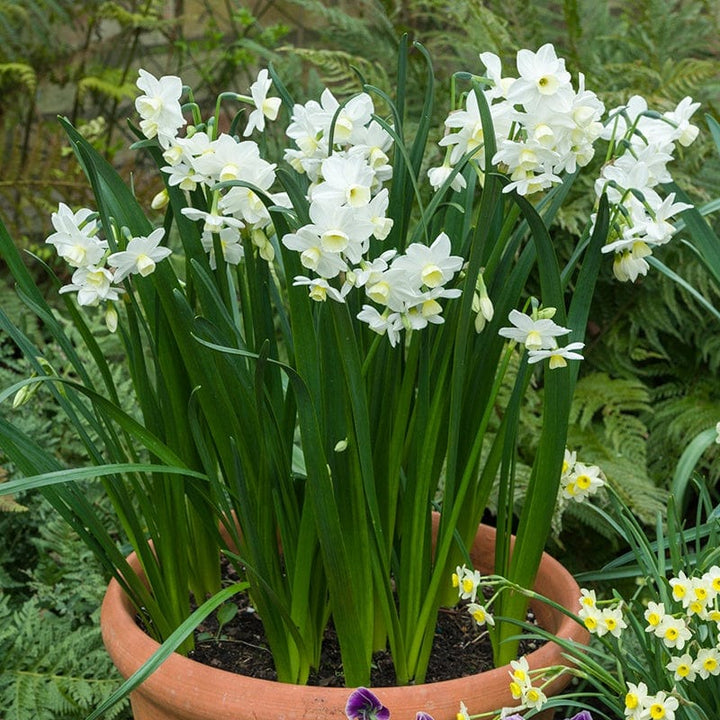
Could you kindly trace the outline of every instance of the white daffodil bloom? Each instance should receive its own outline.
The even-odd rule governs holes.
[[[260,133],[264,131],[266,118],[272,121],[276,120],[282,100],[278,97],[267,98],[267,94],[273,84],[267,69],[261,69],[256,80],[250,87],[251,96],[256,109],[252,111],[248,117],[248,123],[243,134],[246,137],[252,134],[253,130],[257,129]]]
[[[466,96],[466,110],[457,110],[450,113],[445,121],[445,127],[452,130],[457,128],[458,132],[445,135],[438,144],[443,147],[451,146],[450,162],[453,166],[468,152],[482,149],[485,142],[477,97],[473,91]],[[485,167],[483,156],[478,153],[477,158],[481,167]]]
[[[209,255],[209,260],[210,266],[214,271],[217,266],[214,239],[216,234],[219,238],[220,244],[224,261],[231,265],[238,265],[244,256],[244,248],[241,241],[241,236],[238,228],[232,227],[225,227],[215,234],[208,232],[202,234],[201,241],[204,249]]]
[[[410,284],[419,288],[423,286],[432,289],[447,284],[462,267],[464,261],[462,257],[451,255],[451,245],[450,240],[446,233],[442,232],[429,247],[420,243],[413,243],[406,249],[405,254],[394,260],[393,267],[406,273]]]
[[[211,179],[212,183],[240,180],[251,182],[256,179],[262,179],[263,190],[270,186],[274,180],[275,165],[269,163],[261,157],[258,145],[253,141],[248,140],[237,142],[231,135],[222,134],[215,140],[210,142],[208,146],[198,155],[193,155],[191,161],[193,168],[199,173]]]
[[[634,242],[631,250],[624,250],[615,254],[613,265],[613,272],[616,278],[622,282],[628,281],[635,282],[640,275],[645,276],[649,268],[649,264],[644,258],[652,254],[650,248],[644,242]]]
[[[656,628],[658,628],[663,621],[666,615],[665,607],[663,603],[657,603],[650,600],[644,613],[644,618],[648,624],[645,629],[646,632],[651,633],[655,633]]]
[[[693,102],[691,97],[685,97],[678,105],[675,110],[665,113],[663,117],[673,125],[675,130],[673,137],[681,146],[686,147],[690,145],[697,138],[699,131],[698,127],[689,122],[690,118],[701,105],[699,102]]]
[[[433,189],[437,191],[447,180],[453,171],[453,167],[449,164],[443,164],[442,166],[431,168],[427,171],[428,179]],[[465,188],[467,183],[463,175],[458,172],[451,182],[450,187],[458,193]]]
[[[513,308],[507,317],[514,327],[504,327],[499,330],[499,335],[523,344],[529,350],[553,349],[557,347],[555,338],[569,333],[570,329],[558,325],[548,318],[535,319]]]
[[[494,626],[495,622],[492,615],[485,606],[475,603],[470,603],[467,607],[468,612],[476,623],[477,625],[481,627],[485,625]]]
[[[192,221],[204,221],[203,232],[217,233],[226,227],[232,227],[240,229],[245,226],[243,222],[231,216],[225,215],[215,212],[208,212],[195,208],[189,207],[181,209],[181,213]]]
[[[111,254],[108,258],[108,263],[111,267],[115,267],[114,282],[118,283],[131,274],[139,274],[144,277],[154,272],[157,263],[169,256],[172,252],[169,248],[159,245],[165,234],[164,228],[158,228],[146,237],[141,236],[132,238],[128,243],[125,250]]]
[[[281,242],[289,249],[300,253],[300,263],[306,268],[316,273],[322,278],[329,279],[336,277],[341,272],[347,270],[347,265],[340,252],[332,252],[323,247],[321,235],[311,226],[303,226],[295,233],[284,235]]]
[[[324,278],[310,278],[303,276],[295,276],[293,283],[294,286],[309,286],[309,297],[317,302],[325,302],[328,297],[338,302],[345,302],[343,293],[330,285]]]
[[[716,646],[711,648],[701,648],[698,652],[696,659],[693,663],[693,667],[696,672],[702,679],[706,679],[710,676],[718,676],[720,673],[720,650]]]
[[[532,364],[547,359],[549,360],[549,369],[554,369],[567,366],[567,360],[582,360],[583,356],[578,351],[584,349],[584,343],[580,342],[573,342],[563,347],[559,347],[552,349],[533,349],[528,351],[528,363]]]
[[[667,670],[673,674],[675,681],[682,681],[693,682],[697,675],[697,670],[692,657],[688,652],[680,656],[671,657],[671,660],[665,666]]]
[[[365,304],[357,315],[357,318],[363,322],[367,323],[371,330],[381,335],[387,335],[389,341],[392,347],[396,346],[400,338],[400,334],[404,327],[399,313],[386,312],[382,314],[375,308],[369,305]]]
[[[58,255],[73,267],[94,266],[100,263],[108,247],[107,241],[101,240],[95,236],[97,229],[96,219],[90,219],[94,213],[89,209],[83,208],[74,213],[65,203],[60,203],[57,212],[52,213],[51,220],[56,232],[47,238],[46,243],[55,246]]]
[[[316,199],[310,204],[309,213],[312,224],[306,227],[319,236],[321,245],[327,253],[341,253],[352,264],[360,263],[369,246],[369,241],[375,227],[367,213],[363,212],[368,206],[357,210],[350,206],[340,205],[330,200]]]
[[[517,68],[519,76],[507,91],[507,99],[509,103],[533,107],[550,97],[568,90],[572,92],[570,74],[566,70],[564,60],[557,57],[554,47],[549,43],[544,45],[535,53],[526,49],[518,51],[516,58]]]
[[[374,179],[373,171],[362,157],[350,157],[336,153],[325,159],[321,165],[321,173],[322,181],[312,189],[311,201],[321,201],[341,205],[345,204],[355,208],[367,205],[371,199],[371,190]]]
[[[176,137],[178,129],[187,123],[182,115],[182,109],[179,101],[182,94],[182,82],[180,78],[175,76],[164,76],[158,79],[141,68],[136,86],[146,94],[138,97],[135,102],[135,107],[141,118],[140,128],[144,135],[150,139],[157,137],[161,147],[167,149]]]
[[[658,627],[654,629],[654,634],[661,639],[667,648],[674,648],[678,650],[682,650],[687,642],[691,639],[692,633],[687,625],[685,620],[681,618],[675,618],[667,614]]]
[[[112,285],[114,275],[105,267],[86,266],[77,269],[73,274],[71,284],[62,287],[59,291],[62,294],[70,292],[77,292],[77,301],[80,306],[96,306],[102,301],[116,301],[124,290]]]
[[[679,706],[679,700],[673,696],[664,691],[660,691],[654,696],[650,696],[647,700],[645,717],[652,718],[652,720],[675,720],[675,712]]]

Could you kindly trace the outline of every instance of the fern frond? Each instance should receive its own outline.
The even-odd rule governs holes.
[[[0,64],[0,90],[6,90],[18,84],[26,88],[28,95],[34,95],[37,85],[37,76],[35,71],[30,65],[23,63],[12,62]]]
[[[356,70],[364,77],[366,82],[387,89],[389,84],[387,74],[382,66],[363,57],[352,55],[342,51],[318,49],[285,47],[279,50],[296,55],[309,62],[317,69],[324,84],[330,86],[336,94],[343,96],[348,96],[362,91],[362,83]]]
[[[605,373],[597,372],[584,376],[577,384],[570,419],[571,425],[575,423],[585,430],[597,415],[601,415],[603,420],[607,425],[608,419],[629,413],[649,412],[650,408],[648,390],[641,381],[634,379],[612,378]]]
[[[64,619],[40,608],[34,599],[27,601],[19,610],[12,612],[7,602],[0,598],[0,638],[3,646],[3,662],[0,668],[0,699],[4,720],[26,720],[31,717],[35,720],[79,720],[119,686],[121,680],[112,666],[102,644],[99,629],[94,626],[72,630]],[[126,712],[124,704],[113,713],[115,717]]]
[[[673,103],[677,103],[678,100],[687,95],[696,96],[705,83],[718,76],[718,64],[717,59],[682,58],[678,59],[669,59],[665,61],[662,70],[660,92],[663,96]]]
[[[120,85],[104,78],[93,76],[88,76],[80,80],[77,85],[78,100],[82,103],[87,93],[92,92],[110,99],[120,101],[132,98],[136,95],[136,89],[132,83],[126,82]]]
[[[98,17],[115,21],[124,28],[139,29],[150,31],[160,29],[167,25],[167,21],[163,20],[159,14],[151,11],[145,12],[133,12],[128,10],[120,4],[111,0],[102,4],[98,10]]]

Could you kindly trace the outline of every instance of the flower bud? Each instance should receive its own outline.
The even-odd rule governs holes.
[[[155,195],[151,202],[151,208],[154,210],[160,210],[166,207],[169,201],[169,195],[167,189],[164,189]]]

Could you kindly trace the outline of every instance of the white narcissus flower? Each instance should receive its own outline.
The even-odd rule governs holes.
[[[300,260],[303,267],[313,271],[325,279],[331,279],[347,269],[347,264],[339,253],[329,251],[323,247],[321,237],[313,226],[303,226],[295,233],[284,235],[281,242],[288,248],[300,253]]]
[[[124,290],[112,285],[114,275],[105,267],[86,266],[77,269],[73,274],[71,284],[62,287],[59,291],[62,294],[70,292],[77,292],[77,301],[80,306],[96,306],[102,301],[115,301]]]
[[[108,258],[108,264],[115,268],[114,280],[117,284],[131,274],[139,274],[144,277],[154,272],[157,263],[169,256],[172,252],[169,248],[159,245],[165,234],[164,229],[158,228],[146,237],[141,236],[132,238],[128,243],[125,250],[111,254]]]
[[[544,45],[535,53],[526,49],[518,51],[516,61],[519,77],[509,88],[507,94],[508,101],[513,104],[523,104],[526,108],[533,107],[542,100],[555,95],[571,87],[571,77],[565,66],[564,60],[557,57],[554,47],[549,43]]]
[[[429,247],[420,243],[413,243],[406,249],[405,254],[397,258],[393,263],[393,268],[407,272],[409,284],[418,288],[424,286],[432,289],[447,284],[462,267],[463,263],[463,257],[451,255],[451,245],[450,240],[446,233],[442,232]]]
[[[481,573],[477,570],[472,570],[464,566],[458,569],[460,571],[458,588],[458,594],[460,599],[468,599],[474,604],[477,594],[481,584],[482,578]]]
[[[672,589],[673,598],[683,604],[683,607],[687,607],[691,599],[690,591],[691,589],[691,579],[681,570],[676,577],[670,578],[669,583]]]
[[[96,221],[90,218],[94,213],[89,209],[83,208],[74,213],[65,203],[60,203],[57,212],[52,214],[51,220],[56,232],[49,236],[45,242],[55,246],[57,253],[61,257],[73,267],[94,266],[100,263],[108,246],[107,241],[101,240],[95,236],[97,229]]]
[[[471,603],[467,606],[467,610],[477,625],[481,627],[485,625],[494,626],[495,622],[491,613],[487,611],[486,606],[475,603]]]
[[[358,208],[367,205],[371,199],[371,190],[374,179],[373,171],[362,157],[350,157],[336,153],[327,158],[322,162],[320,170],[322,181],[311,189],[311,201],[320,201]]]
[[[624,250],[615,254],[613,265],[613,272],[615,276],[619,281],[624,282],[628,281],[635,282],[639,276],[645,276],[649,268],[649,264],[644,258],[650,256],[652,252],[646,243],[638,241],[633,243],[632,250]]]
[[[204,221],[203,232],[215,233],[220,232],[223,228],[230,227],[240,229],[245,225],[239,220],[231,216],[220,214],[216,212],[209,212],[201,210],[197,208],[187,207],[181,209],[181,214],[194,221]]]
[[[357,315],[358,319],[368,324],[371,330],[380,335],[386,334],[392,347],[396,346],[400,338],[400,334],[404,327],[399,313],[386,311],[382,314],[375,308],[369,305],[365,304]]]
[[[646,707],[649,696],[648,692],[648,688],[646,684],[642,682],[637,684],[626,682],[627,690],[625,697],[625,707],[624,711],[625,717],[629,720],[634,720],[639,719]]]
[[[628,628],[622,614],[622,610],[620,606],[616,606],[609,608],[604,608],[600,613],[598,624],[597,635],[602,636],[608,633],[615,637],[620,637],[623,629]]]
[[[648,624],[645,629],[645,631],[655,633],[656,628],[658,628],[666,616],[666,612],[664,604],[650,601],[644,613],[644,617]]]
[[[562,476],[561,483],[563,490],[563,497],[581,502],[588,497],[595,494],[599,489],[605,485],[601,469],[597,466],[592,466],[577,462],[574,466],[572,471]],[[545,351],[535,351],[538,352],[547,352]]]
[[[687,624],[682,618],[677,618],[667,615],[663,619],[659,626],[653,631],[656,636],[661,638],[666,647],[681,650],[684,648],[686,642],[693,636]]]
[[[265,118],[274,121],[277,117],[281,103],[281,99],[277,97],[268,98],[267,94],[273,84],[267,69],[262,69],[258,74],[257,79],[250,87],[250,93],[256,109],[251,112],[248,118],[248,123],[243,134],[246,137],[252,134],[254,128],[263,133],[265,127]]]
[[[710,675],[715,676],[720,675],[720,650],[716,647],[711,648],[701,648],[698,652],[697,656],[693,664],[693,668],[702,679],[707,679]]]
[[[430,168],[427,173],[428,179],[433,189],[437,191],[447,180],[453,171],[453,167],[448,164],[443,164],[442,166]],[[462,173],[457,173],[450,184],[451,189],[459,192],[466,187],[466,181]]]
[[[670,661],[665,666],[668,671],[673,673],[675,681],[682,681],[693,682],[697,675],[697,669],[694,663],[693,659],[689,653],[682,654],[684,655],[672,657]]]
[[[654,696],[648,697],[646,705],[647,717],[653,720],[674,720],[675,716],[675,711],[679,706],[679,702],[677,698],[668,694],[664,691],[660,691]]]
[[[523,344],[528,350],[555,349],[557,345],[555,338],[570,333],[570,329],[558,325],[548,318],[534,319],[528,315],[513,309],[509,314],[508,318],[514,327],[504,327],[499,330],[499,335]]]
[[[535,709],[539,709],[547,702],[547,698],[541,688],[532,686],[523,688],[521,697],[523,705],[528,708]]]
[[[218,235],[224,261],[230,265],[237,265],[244,258],[244,251],[239,230],[233,227],[225,227],[219,231]],[[215,270],[217,266],[217,262],[215,254],[214,233],[204,232],[201,239],[204,250],[209,254],[209,261],[211,269]]]
[[[295,276],[293,283],[294,286],[309,286],[309,297],[317,302],[325,302],[329,297],[337,302],[345,303],[343,293],[330,285],[324,278],[310,278],[303,276]]]
[[[695,140],[699,133],[699,129],[694,125],[689,122],[689,119],[700,106],[700,102],[695,102],[688,96],[683,99],[678,105],[675,110],[664,114],[664,118],[670,121],[675,127],[674,137],[681,146],[687,147]]]
[[[137,87],[146,93],[135,99],[135,107],[141,118],[140,129],[147,138],[151,139],[157,136],[159,142],[162,147],[167,149],[175,139],[178,129],[187,123],[182,115],[182,109],[179,101],[182,94],[183,88],[181,78],[174,76],[165,76],[158,78],[140,68]]]

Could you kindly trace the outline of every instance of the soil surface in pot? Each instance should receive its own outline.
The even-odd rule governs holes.
[[[220,628],[215,614],[208,618],[195,632],[196,649],[189,655],[192,659],[213,667],[260,679],[276,680],[277,677],[260,618],[248,604],[245,595],[236,600],[238,611],[234,618]],[[453,609],[440,609],[433,647],[425,682],[437,682],[476,674],[493,668],[492,648],[487,632],[477,626],[463,606]],[[308,685],[335,687],[345,687],[337,636],[331,623],[325,633],[322,649],[320,667],[310,675]],[[371,675],[371,685],[375,687],[387,687],[396,685],[392,661],[389,651],[374,654]],[[531,652],[539,647],[542,641],[522,640],[519,655]],[[533,613],[528,611],[528,622],[534,622]]]

